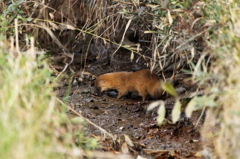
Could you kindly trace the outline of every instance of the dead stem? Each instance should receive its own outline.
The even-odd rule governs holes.
[[[64,73],[70,64],[73,62],[74,58],[74,54],[68,56],[71,57],[71,61],[65,65],[64,69],[57,75],[56,79],[58,79],[62,73]],[[65,54],[66,54],[66,53],[65,52]]]
[[[119,49],[121,47],[124,40],[125,35],[132,21],[132,19],[129,19],[124,31],[120,44],[119,43],[118,47],[112,55],[112,57],[111,55],[112,60],[115,54]]]
[[[94,123],[88,119],[84,117],[78,112],[74,110],[74,109],[67,105],[62,101],[58,98],[56,98],[57,100],[58,101],[62,104],[64,105],[76,115],[82,118],[90,124],[97,128],[98,129],[103,132],[104,136],[105,139],[106,134],[110,137],[111,137],[114,142],[115,142],[115,140],[114,136],[110,133],[108,132],[104,129]]]

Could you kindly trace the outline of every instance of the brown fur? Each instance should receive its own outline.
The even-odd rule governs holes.
[[[144,69],[134,72],[123,72],[109,73],[101,75],[96,79],[96,81],[95,85],[98,91],[101,93],[109,89],[114,89],[118,91],[118,97],[116,98],[120,98],[126,95],[130,92],[135,92],[137,91],[142,97],[144,102],[148,96],[154,99],[159,99],[157,98],[161,97],[163,91],[161,87],[161,83],[157,75],[153,73],[151,73],[149,69]]]

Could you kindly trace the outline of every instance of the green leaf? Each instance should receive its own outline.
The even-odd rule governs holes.
[[[163,105],[164,105],[164,101],[160,100],[156,101],[155,101],[150,104],[147,109],[147,111],[149,111],[153,109],[158,106]]]
[[[172,119],[173,123],[175,123],[179,120],[181,112],[181,104],[179,100],[180,99],[176,100],[176,102],[172,111]]]
[[[75,117],[70,120],[75,124],[82,124],[84,122],[84,118],[82,117]]]
[[[217,105],[214,99],[214,96],[209,96],[203,95],[205,96],[196,97],[192,100],[195,100],[196,103],[195,110],[201,109],[207,106],[210,107],[215,107]]]
[[[23,18],[20,14],[19,16],[18,14],[17,19],[23,19]]]
[[[34,19],[29,17],[25,20],[29,22],[33,20]]]
[[[175,97],[177,97],[177,93],[175,89],[172,85],[173,84],[171,84],[167,82],[162,82],[162,86],[163,90]]]
[[[134,57],[134,53],[132,51],[131,54],[130,58],[131,62],[133,61]]]
[[[189,119],[191,117],[192,113],[195,109],[196,103],[195,98],[193,98],[187,105],[186,109],[185,110],[186,115]]]
[[[186,115],[187,117],[191,117],[191,115],[193,111],[201,109],[208,106],[209,107],[213,107],[217,106],[217,104],[214,99],[216,98],[213,96],[209,96],[203,95],[205,96],[195,97],[188,103],[186,110],[185,109]]]
[[[62,100],[65,102],[67,102],[71,96],[65,96],[65,98],[64,96]]]
[[[17,2],[18,5],[22,4],[24,1],[25,0],[19,0],[21,1]]]
[[[157,121],[159,125],[161,125],[165,117],[166,111],[164,104],[160,106],[158,110],[158,116]]]

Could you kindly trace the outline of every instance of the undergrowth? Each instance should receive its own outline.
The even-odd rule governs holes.
[[[161,1],[96,1],[92,0],[84,1],[78,1],[74,4],[70,1],[60,1],[52,0],[48,5],[30,1],[22,1],[10,4],[0,1],[3,14],[0,16],[1,24],[1,40],[13,34],[13,21],[17,16],[24,24],[21,28],[23,32],[31,32],[43,47],[51,45],[52,49],[81,53],[86,59],[89,51],[96,52],[96,59],[107,52],[109,42],[127,48],[130,52],[132,60],[136,56],[143,57],[152,69],[157,72],[172,71],[172,77],[186,67],[192,75],[194,82],[204,86],[204,94],[200,97],[194,97],[188,105],[187,116],[191,116],[192,111],[209,106],[213,107],[218,106],[219,111],[214,114],[216,120],[220,125],[220,132],[213,135],[218,139],[214,143],[215,153],[224,158],[236,158],[240,155],[238,138],[239,134],[240,114],[238,106],[240,81],[238,77],[240,73],[239,52],[240,22],[238,17],[239,13],[239,1],[195,1],[191,0],[183,1],[169,0]],[[39,58],[22,54],[17,55],[2,46],[7,45],[2,41],[1,46],[0,64],[1,74],[0,117],[0,135],[5,137],[0,139],[0,156],[7,158],[32,158],[38,156],[42,158],[60,157],[78,152],[79,155],[82,148],[75,148],[74,137],[64,123],[68,123],[65,113],[56,103],[51,82],[51,77],[48,66]],[[120,43],[128,29],[139,35],[138,44],[122,46],[114,37],[120,35]],[[174,113],[174,123],[179,119],[181,109],[180,102],[176,102]],[[177,94],[171,85],[165,84],[167,90],[177,98]],[[88,145],[87,139],[81,135],[76,135],[87,142],[78,145]],[[81,49],[75,50],[76,44],[81,44]],[[140,50],[139,46],[147,48]],[[100,53],[99,47],[104,48]],[[165,80],[164,73],[161,74]],[[159,105],[163,105],[160,101]]]
[[[26,43],[27,50],[22,51],[19,46],[18,39],[17,37],[14,44],[13,38],[6,39],[7,34],[15,34],[6,28],[1,30],[0,34],[2,39],[5,39],[0,41],[0,74],[1,78],[0,83],[1,87],[0,88],[1,93],[0,96],[0,135],[2,136],[0,140],[0,156],[7,159],[14,158],[24,159],[33,158],[81,158],[86,155],[83,150],[94,149],[99,145],[96,140],[87,136],[83,130],[84,124],[83,119],[77,122],[71,121],[67,116],[67,107],[58,102],[56,95],[54,92],[54,78],[46,60],[44,54],[36,54],[41,52],[37,51],[34,45],[34,39],[30,38]],[[18,37],[18,27],[16,26],[15,36]],[[4,21],[2,16],[1,23],[7,24],[7,20]],[[7,25],[2,25],[3,27],[7,27]]]
[[[240,93],[239,95],[240,85],[239,75],[240,73],[240,49],[239,45],[240,41],[240,22],[239,18],[240,10],[239,6],[240,0],[235,0],[233,1],[226,1],[210,2],[213,6],[209,12],[218,17],[219,21],[220,29],[215,30],[210,42],[213,53],[216,59],[212,65],[211,69],[209,73],[213,78],[213,84],[211,92],[212,94],[216,94],[219,97],[216,100],[218,104],[218,109],[214,111],[210,115],[214,117],[211,122],[215,122],[215,127],[219,127],[219,131],[213,131],[207,132],[214,136],[213,144],[215,148],[215,155],[217,154],[221,158],[239,158],[240,154],[240,146],[239,139],[240,133],[239,129],[240,123],[240,105],[239,101]],[[208,129],[208,125],[206,122],[205,129]]]
[[[89,149],[95,149],[98,145],[96,140],[87,136],[83,130],[84,124],[83,119],[69,120],[66,113],[67,111],[66,106],[59,103],[53,90],[54,84],[54,79],[51,75],[51,72],[48,65],[41,54],[37,58],[36,55],[32,48],[25,52],[19,52],[13,51],[6,46],[8,46],[7,42],[1,41],[0,44],[0,73],[1,79],[0,83],[1,87],[0,104],[0,135],[2,136],[0,140],[0,156],[3,158],[17,158],[21,159],[34,158],[64,158],[68,156],[72,158],[78,157],[82,157],[85,155],[83,151]]]
[[[66,138],[67,132],[61,133],[61,131],[66,131],[62,124],[67,122],[67,118],[64,114],[64,109],[56,103],[55,95],[53,92],[53,86],[50,84],[51,80],[51,74],[47,65],[43,62],[34,58],[28,54],[18,55],[9,52],[5,52],[3,47],[1,47],[0,59],[0,66],[1,70],[0,74],[1,78],[0,85],[1,85],[0,106],[0,135],[2,136],[0,140],[0,156],[4,158],[44,158],[61,157],[71,152],[70,149],[71,146],[75,147],[72,138]],[[41,65],[41,69],[37,68]],[[62,141],[59,140],[62,136]],[[3,42],[0,43],[4,46]]]

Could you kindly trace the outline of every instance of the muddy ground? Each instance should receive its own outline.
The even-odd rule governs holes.
[[[115,62],[109,62],[106,58],[102,60],[89,60],[83,70],[83,66],[79,63],[73,63],[74,70],[80,70],[75,72],[72,84],[69,81],[70,78],[66,78],[57,89],[58,96],[65,101],[67,101],[67,104],[99,126],[116,136],[118,142],[113,142],[113,140],[107,137],[100,141],[100,150],[104,151],[119,152],[123,152],[125,140],[124,135],[128,135],[134,144],[134,146],[128,146],[127,150],[135,158],[139,156],[147,158],[200,158],[196,153],[202,150],[202,145],[199,130],[202,124],[203,120],[202,118],[196,127],[196,124],[201,112],[195,112],[190,120],[186,117],[183,108],[179,122],[175,124],[171,124],[171,111],[174,105],[174,98],[169,95],[164,95],[161,99],[165,101],[165,106],[167,110],[166,117],[166,121],[163,125],[159,126],[156,121],[157,117],[157,108],[151,111],[147,111],[147,108],[153,100],[149,100],[143,103],[141,101],[141,97],[134,93],[131,97],[121,99],[117,99],[117,92],[113,91],[109,91],[101,96],[95,96],[93,92],[94,86],[94,79],[99,75],[105,73],[119,71],[134,71],[140,69],[147,68],[146,61],[143,59],[136,62],[137,56],[132,62],[129,58],[130,54],[126,53],[115,56]],[[189,100],[188,95],[196,90],[196,87],[188,80],[189,76],[181,72],[177,76],[173,83],[179,95],[185,96],[181,101],[183,105]],[[101,131],[93,126],[89,125],[88,130],[88,134],[103,139]],[[65,67],[55,63],[54,67],[60,70]],[[172,76],[166,74],[166,78]],[[160,72],[158,77],[162,78]]]

